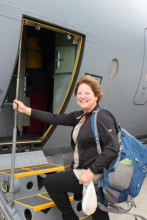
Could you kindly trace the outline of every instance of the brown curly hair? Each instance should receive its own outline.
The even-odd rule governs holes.
[[[104,94],[100,85],[96,79],[89,75],[85,75],[81,77],[79,81],[77,81],[76,86],[74,92],[75,96],[77,96],[77,92],[80,85],[84,83],[90,86],[96,98],[97,96],[98,98],[97,103],[100,102]]]

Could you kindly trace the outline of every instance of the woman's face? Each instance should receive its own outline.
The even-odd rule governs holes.
[[[97,104],[96,102],[98,98],[97,96],[96,98],[91,88],[88,84],[82,83],[84,84],[82,84],[78,87],[77,94],[76,99],[77,97],[77,104],[83,109],[84,113],[90,112],[94,109]]]

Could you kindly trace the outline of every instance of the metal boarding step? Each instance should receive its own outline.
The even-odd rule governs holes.
[[[44,174],[60,171],[65,169],[63,168],[65,167],[50,163],[45,163],[41,164],[38,164],[27,166],[16,167],[15,170],[14,174],[14,178],[18,178],[30,176],[35,175]],[[52,201],[47,192],[43,192],[43,193],[33,195],[26,197],[19,198],[15,200],[14,199],[14,203],[18,203],[28,207],[32,208],[34,212],[49,208],[55,206],[54,202]],[[11,172],[11,169],[9,168],[5,169],[0,169],[0,173],[3,174],[10,176]],[[70,201],[73,201],[73,196],[70,196]],[[31,186],[28,188],[32,188],[33,186],[33,183],[32,182],[32,187]],[[30,181],[29,183],[31,183]]]
[[[0,155],[0,184],[6,183],[5,187],[6,191],[0,190],[0,211],[4,217],[5,220],[50,220],[61,220],[62,218],[61,212],[58,209],[47,193],[43,183],[45,177],[51,173],[55,172],[59,172],[64,170],[64,166],[59,165],[48,162],[44,155],[42,151],[29,152],[21,153],[16,154],[15,166],[14,175],[14,192],[13,197],[14,207],[12,208],[10,207],[9,202],[10,197],[9,188],[11,176],[11,155]],[[81,211],[77,208],[81,201],[74,201],[72,194],[69,194],[69,199],[73,208],[80,220],[87,220],[92,218],[87,216]]]
[[[41,164],[37,164],[26,166],[16,167],[14,171],[14,178],[17,178],[29,176],[42,174],[47,173],[60,171],[65,169],[63,168],[65,167],[54,164],[50,163],[43,163]],[[11,174],[11,168],[6,168],[8,169],[0,169],[0,173],[3,174],[10,176]]]
[[[40,211],[46,209],[48,209],[52,207],[56,206],[52,199],[49,196],[47,192],[45,192],[43,193],[27,197],[22,198],[20,199],[14,200],[14,203],[18,203],[27,207],[31,208],[33,211],[34,212]],[[74,201],[73,196],[72,194],[69,194],[69,199],[70,201]]]
[[[42,150],[42,146],[41,148],[40,143],[41,141],[36,138],[37,139],[30,138],[32,139],[28,138],[28,139],[25,137],[20,137],[16,143],[16,153],[19,153],[31,151],[37,151]],[[8,137],[7,139],[5,138],[0,138],[0,154],[11,154],[12,152],[12,143],[13,145],[11,138]]]

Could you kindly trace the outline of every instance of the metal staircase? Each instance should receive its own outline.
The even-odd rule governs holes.
[[[62,220],[62,216],[60,211],[57,208],[52,200],[47,193],[43,183],[45,177],[52,172],[59,172],[64,170],[64,167],[53,163],[48,163],[42,151],[37,151],[33,152],[29,152],[21,153],[16,154],[14,174],[14,181],[13,200],[11,203],[11,194],[9,190],[11,175],[11,154],[4,155],[0,155],[0,182],[1,186],[0,195],[0,207],[1,215],[2,219],[9,220]],[[71,202],[72,206],[74,210],[81,220],[83,219],[87,220],[92,218],[87,216],[78,208],[80,201],[74,201],[73,196],[70,192],[69,194],[69,198]]]

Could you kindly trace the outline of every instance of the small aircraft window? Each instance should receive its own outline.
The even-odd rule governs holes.
[[[109,68],[109,75],[111,78],[115,77],[118,71],[118,61],[115,57],[111,62]]]

